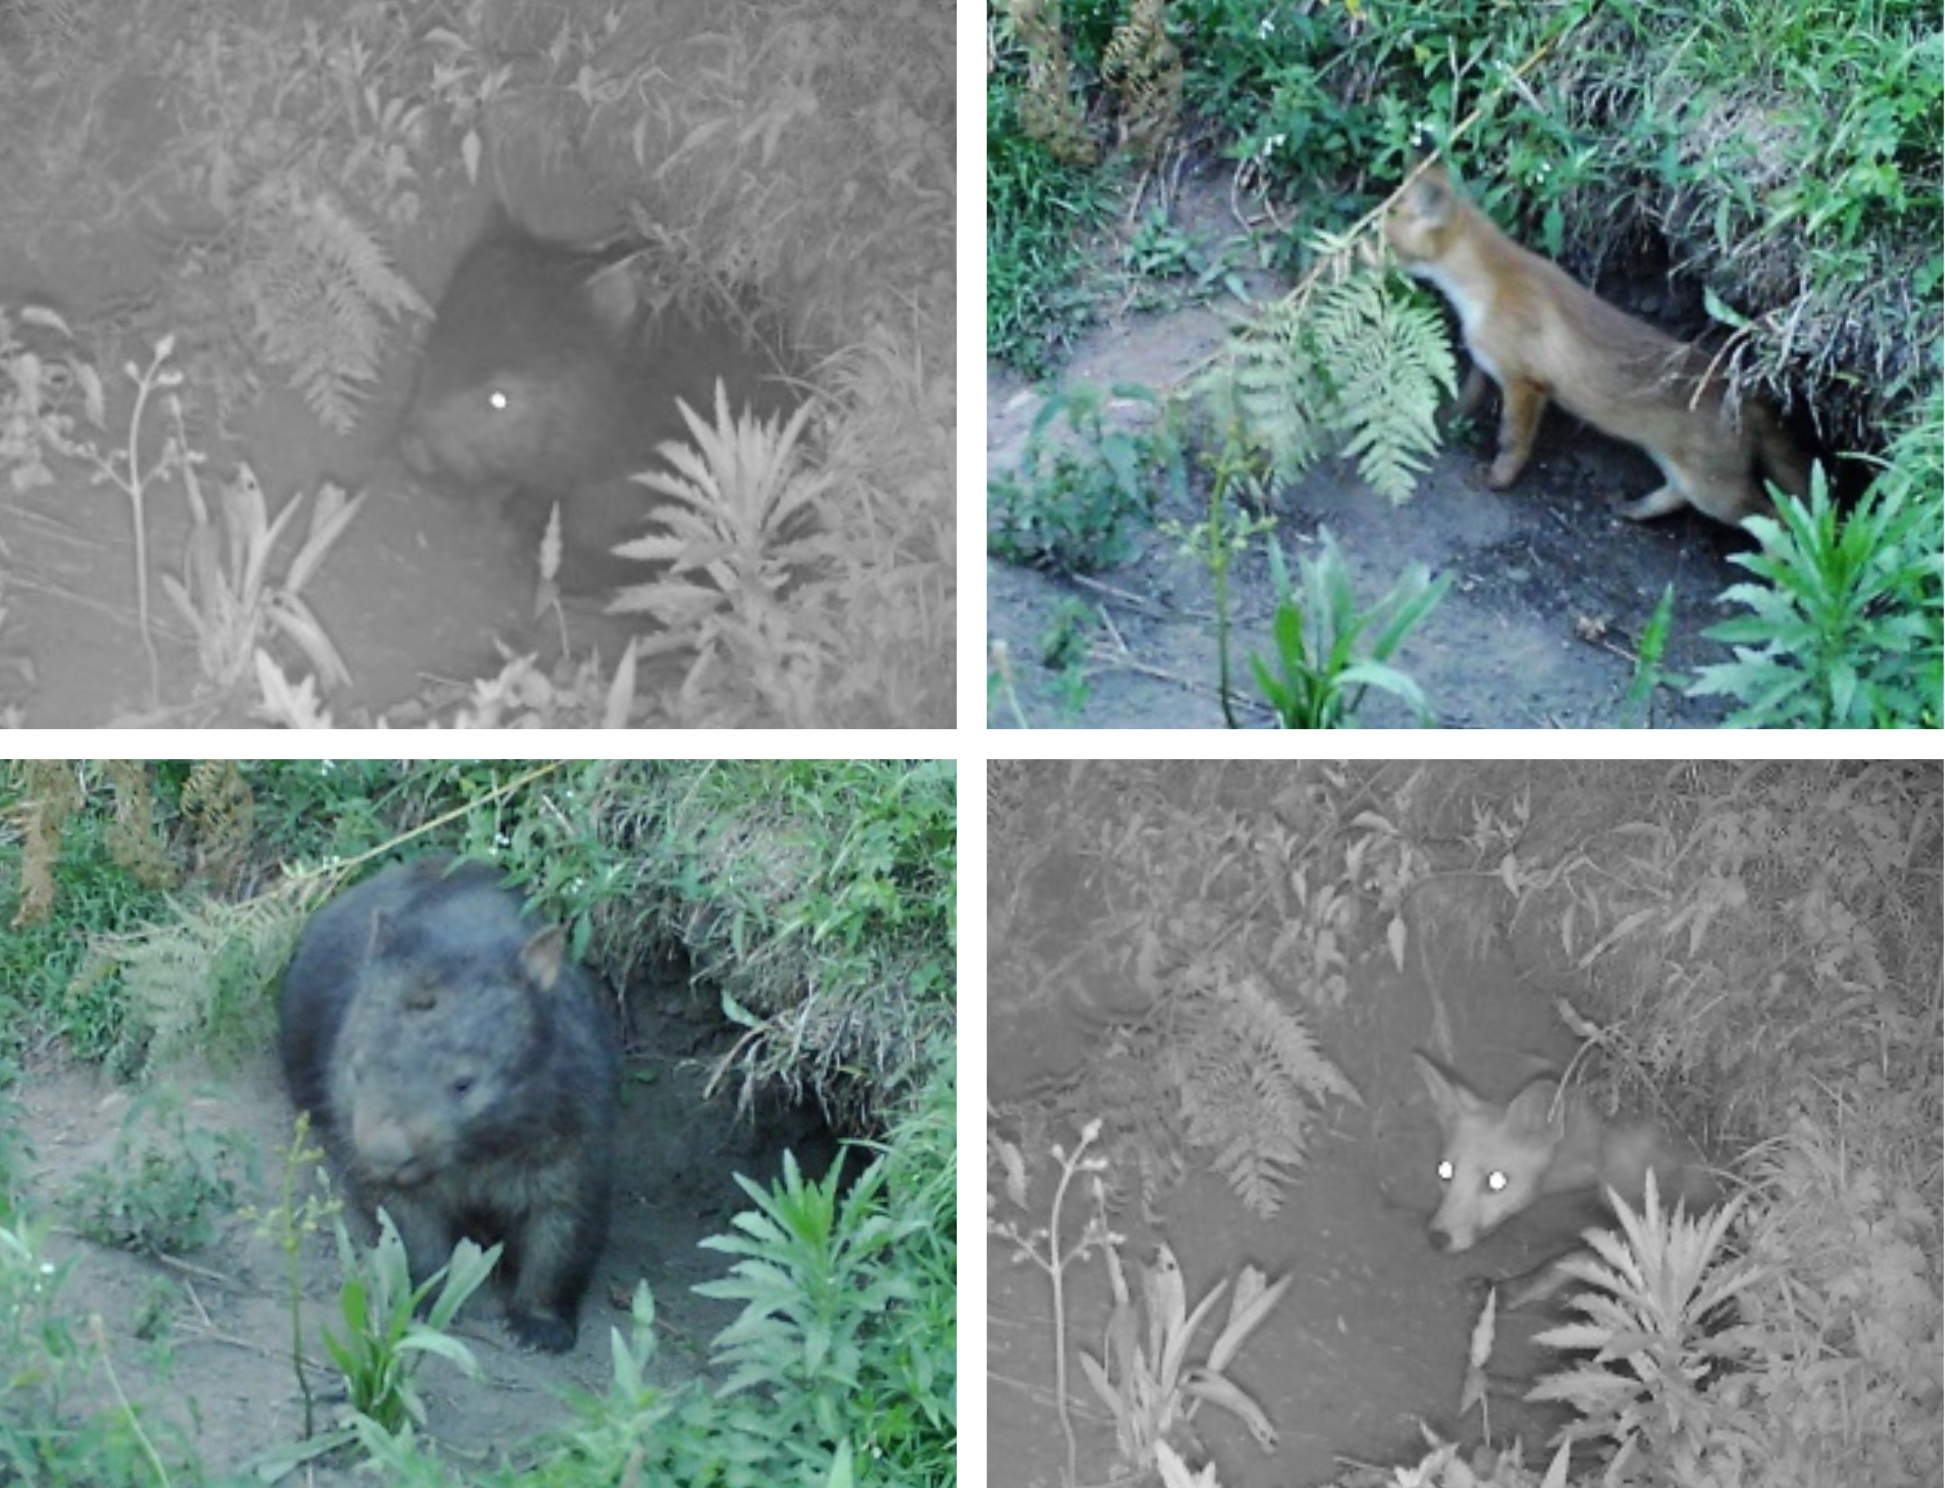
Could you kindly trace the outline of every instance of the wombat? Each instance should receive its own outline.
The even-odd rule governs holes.
[[[707,422],[713,419],[715,383],[723,380],[732,412],[748,408],[763,417],[787,410],[794,402],[774,363],[728,312],[657,304],[648,248],[633,239],[591,248],[544,241],[518,228],[500,213],[460,262],[441,301],[399,432],[400,454],[413,472],[503,508],[522,541],[536,541],[555,502],[562,508],[562,587],[581,592],[651,576],[642,566],[614,557],[613,546],[650,531],[657,497],[627,476],[665,466],[658,445],[691,437],[676,405],[679,398]]]
[[[563,1352],[576,1341],[578,1307],[604,1243],[609,1207],[619,1060],[611,1012],[595,981],[567,957],[563,930],[524,918],[525,903],[492,867],[433,857],[387,868],[328,903],[307,925],[283,981],[280,1002],[282,1060],[293,1097],[313,1118],[364,1207],[387,1209],[404,1241],[415,1283],[446,1263],[458,1238],[504,1243],[500,1268],[512,1283],[505,1321],[515,1339],[528,1347]]]

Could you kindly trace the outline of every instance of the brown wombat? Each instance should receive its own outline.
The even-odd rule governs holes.
[[[610,1009],[593,979],[567,957],[563,930],[523,918],[524,900],[489,866],[428,858],[386,869],[328,903],[306,927],[283,981],[280,1003],[282,1059],[295,1103],[310,1112],[365,1207],[387,1209],[404,1241],[415,1283],[445,1264],[458,1238],[503,1243],[502,1274],[512,1278],[506,1325],[519,1343],[556,1352],[573,1347],[578,1307],[606,1237],[619,1061]]]

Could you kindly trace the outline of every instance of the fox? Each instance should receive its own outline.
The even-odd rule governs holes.
[[[1481,1096],[1454,1070],[1415,1050],[1416,1065],[1431,1096],[1444,1143],[1436,1169],[1443,1188],[1441,1203],[1426,1225],[1431,1247],[1450,1254],[1462,1253],[1549,1194],[1614,1190],[1631,1204],[1639,1204],[1650,1170],[1669,1206],[1684,1200],[1690,1211],[1711,1206],[1720,1195],[1697,1154],[1652,1122],[1612,1123],[1549,1075],[1533,1079],[1503,1105]],[[1558,1268],[1561,1261],[1579,1252],[1578,1247],[1509,1282],[1503,1306],[1521,1308],[1546,1298],[1568,1279]]]
[[[1759,463],[1779,488],[1801,499],[1810,491],[1809,464],[1771,406],[1755,396],[1742,398],[1738,416],[1726,405],[1727,384],[1705,354],[1603,301],[1550,261],[1516,244],[1462,194],[1440,167],[1429,164],[1406,188],[1385,219],[1383,233],[1407,273],[1434,285],[1456,310],[1473,364],[1457,408],[1459,418],[1478,412],[1493,382],[1503,397],[1497,449],[1485,482],[1495,491],[1511,487],[1528,463],[1543,412],[1550,399],[1602,432],[1645,449],[1660,469],[1665,483],[1652,493],[1620,505],[1623,516],[1641,523],[1689,506],[1729,526],[1770,509],[1770,497],[1754,475]]]

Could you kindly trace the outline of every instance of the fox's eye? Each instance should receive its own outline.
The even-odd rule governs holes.
[[[1487,1179],[1487,1186],[1490,1191],[1496,1193],[1502,1191],[1506,1188],[1508,1181],[1507,1177],[1502,1171],[1494,1170],[1489,1173]]]
[[[1442,1182],[1450,1182],[1454,1175],[1454,1166],[1449,1160],[1441,1160],[1437,1166],[1437,1174]]]

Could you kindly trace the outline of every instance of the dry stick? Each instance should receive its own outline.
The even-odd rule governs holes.
[[[1112,644],[1104,643],[1090,648],[1089,660],[1098,662],[1105,669],[1122,670],[1174,685],[1187,692],[1220,698],[1219,690],[1208,684],[1139,660],[1106,609],[1098,610]],[[1235,699],[1239,705],[1265,717],[1273,716],[1274,710],[1266,704],[1247,698]]]
[[[127,1424],[146,1457],[157,1480],[167,1488],[170,1482],[170,1476],[148,1434],[143,1430],[138,1416],[122,1387],[115,1370],[108,1343],[104,1321],[100,1313],[91,1313],[88,1322],[89,1331],[104,1372]]]
[[[1192,608],[1186,610],[1162,605],[1149,597],[1105,582],[1088,575],[1072,574],[1067,580],[1078,587],[1090,588],[1110,599],[1132,608],[1144,610],[1155,618],[1166,619],[1185,613],[1196,619],[1211,619],[1212,615],[1197,614]]]

